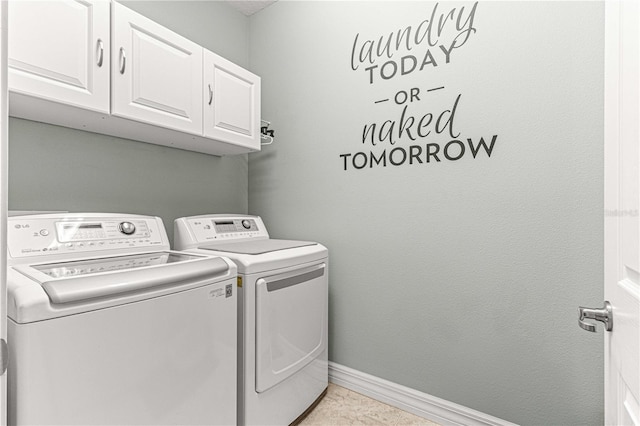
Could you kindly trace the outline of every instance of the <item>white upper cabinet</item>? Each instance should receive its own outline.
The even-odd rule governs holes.
[[[117,3],[113,3],[112,92],[112,115],[132,119],[155,125],[201,135],[203,114],[202,79],[202,47],[137,13]]]
[[[8,62],[9,68],[8,83],[11,91],[42,98],[103,113],[109,113],[110,39],[109,3],[105,1],[80,0],[58,1],[35,1],[11,0],[8,5]]]
[[[260,150],[260,78],[212,52],[116,2],[104,0],[8,0],[9,115],[47,123],[215,155],[241,154]]]
[[[204,136],[216,139],[228,140],[236,144],[255,150],[260,150],[260,106],[261,102],[260,77],[205,49],[204,54],[204,73],[205,93],[204,122]]]

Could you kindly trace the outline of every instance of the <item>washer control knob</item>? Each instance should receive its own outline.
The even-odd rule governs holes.
[[[249,220],[245,219],[246,220],[242,220],[242,226],[246,229],[250,229],[251,227],[251,222]]]
[[[119,231],[126,235],[130,235],[134,233],[136,229],[135,225],[133,223],[129,222],[121,222],[119,225]]]

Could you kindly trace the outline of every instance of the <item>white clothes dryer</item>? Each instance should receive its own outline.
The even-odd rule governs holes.
[[[238,424],[243,425],[286,425],[297,422],[325,395],[328,384],[328,347],[327,343],[328,323],[328,249],[315,242],[270,239],[261,217],[242,215],[204,215],[177,219],[174,223],[174,244],[176,249],[229,257],[238,266]]]
[[[236,420],[236,342],[237,272],[235,264],[225,258],[172,251],[161,219],[149,216],[93,213],[63,213],[9,217],[8,225],[8,344],[11,361],[8,372],[8,424],[13,425],[87,425],[94,424],[149,425],[234,424]]]

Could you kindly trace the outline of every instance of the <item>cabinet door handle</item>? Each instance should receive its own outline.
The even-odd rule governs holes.
[[[97,42],[96,50],[97,56],[97,66],[102,68],[104,56],[104,48],[103,43],[101,39],[98,39]]]
[[[213,91],[211,85],[212,84],[208,84],[209,98],[208,104],[211,105],[212,103],[213,95]]]
[[[126,66],[126,56],[124,48],[121,47],[120,50],[120,73],[123,74],[124,74]]]

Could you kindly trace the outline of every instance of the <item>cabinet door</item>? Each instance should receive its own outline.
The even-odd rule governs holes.
[[[260,150],[260,77],[221,57],[205,49],[205,97],[204,122],[204,136],[210,138],[232,143],[255,150]]]
[[[105,113],[109,113],[109,93],[110,63],[109,58],[110,36],[110,25],[109,2],[97,0],[61,0],[33,1],[13,0],[8,3],[8,61],[9,69],[8,82],[10,91],[34,96]]]
[[[112,92],[112,114],[118,116],[186,132],[202,135],[202,47],[137,13],[117,3],[113,3]]]

